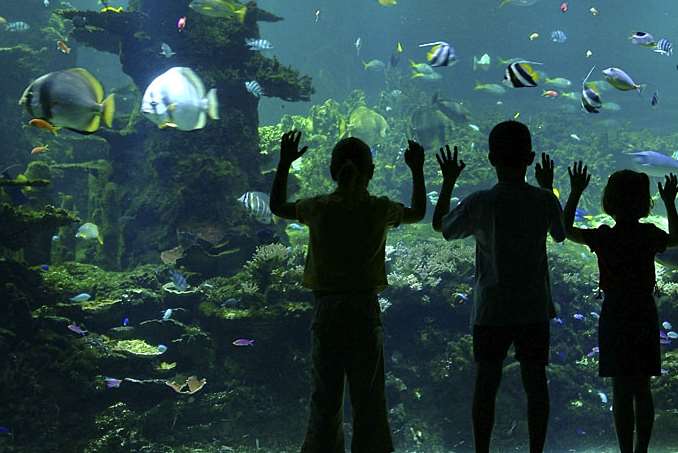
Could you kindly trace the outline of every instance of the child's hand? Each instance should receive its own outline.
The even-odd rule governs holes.
[[[300,150],[298,149],[301,136],[301,132],[292,130],[286,133],[281,137],[280,156],[280,163],[284,165],[290,166],[293,162],[299,158],[307,151],[308,147],[306,146]]]
[[[665,183],[663,187],[660,181],[658,184],[658,189],[661,197],[665,204],[673,204],[675,200],[676,196],[678,192],[678,177],[672,173],[665,177]]]
[[[585,167],[582,161],[575,161],[572,167],[568,167],[568,171],[570,179],[571,192],[580,194],[584,192],[590,181],[591,176],[588,172],[586,165]]]
[[[535,171],[535,177],[538,183],[541,188],[546,189],[550,191],[553,189],[554,169],[554,162],[551,160],[549,155],[545,153],[542,153],[541,162],[536,164]]]
[[[456,180],[465,167],[465,163],[461,160],[458,161],[458,147],[454,145],[454,153],[452,154],[448,145],[446,145],[444,149],[440,147],[440,153],[435,155],[440,167],[441,171],[445,180],[457,181]]]
[[[408,166],[412,170],[418,170],[423,169],[425,156],[424,155],[424,148],[418,143],[412,140],[408,140],[408,148],[404,154],[405,161]]]

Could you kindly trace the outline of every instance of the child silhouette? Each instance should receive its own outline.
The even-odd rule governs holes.
[[[654,256],[669,247],[678,245],[678,216],[674,202],[678,188],[678,180],[675,175],[666,176],[664,185],[658,183],[659,193],[666,207],[670,233],[668,234],[651,224],[638,222],[649,214],[652,204],[648,175],[628,170],[618,171],[610,176],[604,191],[602,203],[604,211],[615,219],[614,227],[603,225],[595,229],[581,229],[573,226],[577,204],[590,179],[587,169],[580,160],[569,168],[571,191],[564,212],[564,220],[568,239],[586,245],[597,255],[599,270],[599,287],[604,296],[599,322],[599,376],[613,378],[613,413],[621,453],[644,453],[648,451],[654,418],[654,406],[650,386],[650,377],[662,375],[657,311],[653,296],[655,281]],[[634,448],[634,424],[637,444]]]
[[[560,205],[552,190],[554,166],[547,154],[542,154],[542,162],[536,166],[536,177],[541,189],[525,183],[526,170],[534,160],[530,132],[526,126],[516,121],[506,121],[495,126],[489,137],[489,162],[495,167],[498,182],[493,188],[469,194],[448,214],[452,190],[465,164],[459,160],[456,146],[452,155],[448,146],[437,157],[443,176],[443,182],[433,219],[433,228],[449,240],[473,236],[476,240],[476,279],[474,289],[473,345],[477,371],[473,401],[473,426],[476,452],[488,453],[494,420],[495,401],[502,374],[503,361],[511,344],[515,346],[516,358],[520,363],[523,385],[527,395],[530,453],[542,452],[545,442],[549,410],[549,399],[545,368],[549,358],[549,319],[556,315],[551,299],[546,250],[546,237],[549,232],[555,241],[562,242],[565,238]]]
[[[312,388],[310,418],[302,453],[344,453],[343,416],[344,379],[348,379],[353,421],[353,436],[350,449],[354,453],[386,453],[394,451],[388,422],[384,386],[383,334],[377,295],[387,284],[385,269],[385,245],[387,230],[402,223],[415,223],[425,218],[426,196],[423,171],[424,149],[412,140],[404,154],[404,160],[411,170],[413,179],[412,207],[408,208],[385,197],[375,197],[366,190],[375,170],[369,146],[357,138],[342,139],[333,149],[330,172],[337,185],[335,192],[289,203],[285,192],[290,165],[307,151],[307,147],[298,150],[301,133],[293,131],[282,135],[281,155],[271,194],[270,209],[276,216],[299,221],[309,227],[310,237],[303,284],[314,291],[315,303],[312,328]]]

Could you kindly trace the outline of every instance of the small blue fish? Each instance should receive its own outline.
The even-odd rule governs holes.
[[[670,331],[666,334],[669,339],[673,340],[678,339],[678,333],[673,331]]]
[[[45,264],[46,265],[41,265],[40,268],[42,271],[49,271],[49,266]]]
[[[58,241],[60,240],[60,236],[58,235],[53,235],[51,239],[53,241]]]
[[[90,294],[86,293],[81,293],[69,299],[73,302],[84,302],[90,300],[91,296]]]
[[[551,38],[553,42],[561,44],[565,43],[567,40],[567,35],[561,30],[556,30],[551,33]]]
[[[129,317],[128,319],[127,317],[122,320],[122,324],[125,328],[126,327],[129,325]]]
[[[109,377],[105,377],[104,380],[106,384],[107,388],[119,388],[121,383],[122,383],[122,380],[114,378]]]
[[[555,323],[559,324],[557,325],[562,325],[564,324],[564,320],[559,317],[557,317],[553,319]]]
[[[656,47],[653,51],[661,55],[667,56],[671,56],[673,51],[672,43],[667,39],[663,38],[657,42]]]
[[[304,226],[297,223],[292,223],[288,225],[289,228],[293,230],[300,231],[304,230],[305,228]]]
[[[600,392],[599,390],[598,395],[600,399],[602,404],[604,404],[604,405],[608,403],[608,399],[607,395],[603,392]]]
[[[160,54],[164,56],[166,58],[170,58],[176,54],[172,49],[167,43],[163,42],[161,45],[161,50]]]
[[[590,214],[587,210],[579,208],[576,208],[575,213],[575,220],[579,222],[583,222],[587,220],[587,216],[591,215]]]
[[[168,349],[168,347],[162,344],[159,344],[157,347],[158,352],[162,354],[163,353],[165,353]]]
[[[247,45],[249,50],[254,51],[261,51],[270,50],[274,48],[271,42],[265,39],[258,39],[250,38],[245,40],[246,45]]]
[[[171,317],[173,313],[173,309],[169,308],[168,309],[164,311],[164,313],[162,317],[163,320],[169,320]]]
[[[662,324],[662,327],[667,330],[672,330],[672,324],[670,322],[666,321],[665,320]]]
[[[573,315],[573,318],[579,320],[584,320],[585,318],[585,316],[579,313],[577,313]]]
[[[245,82],[245,86],[247,91],[251,94],[257,98],[261,97],[264,93],[262,88],[258,82],[254,80],[250,81]]]
[[[595,346],[597,347],[593,347],[591,351],[586,356],[590,358],[600,353],[599,347]]]

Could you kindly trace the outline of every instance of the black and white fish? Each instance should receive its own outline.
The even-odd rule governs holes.
[[[25,32],[29,31],[31,27],[28,23],[21,21],[14,21],[16,22],[11,22],[6,25],[5,30],[9,32],[13,32],[17,33]]]
[[[160,54],[167,58],[170,58],[176,54],[167,43],[163,42],[161,45],[161,50]]]
[[[668,39],[662,38],[657,42],[656,47],[654,50],[654,52],[667,56],[671,56],[673,51],[673,47],[672,44]]]
[[[418,47],[432,47],[427,54],[427,59],[431,67],[442,67],[452,65],[456,62],[456,54],[454,49],[449,43],[441,41],[429,43],[421,44]]]
[[[515,62],[508,65],[505,71],[504,84],[515,88],[530,87],[536,87],[537,83],[540,78],[539,74],[534,70],[531,64],[542,64],[538,63],[525,61],[518,61],[520,62]]]
[[[257,81],[254,80],[245,82],[245,86],[248,92],[254,96],[258,98],[264,94],[262,87],[260,85]]]
[[[256,51],[261,51],[270,50],[274,48],[271,42],[265,39],[261,39],[247,38],[245,42],[249,50]]]
[[[638,45],[648,47],[652,47],[656,46],[656,42],[654,38],[651,34],[645,32],[639,31],[630,36],[629,38],[634,45]]]
[[[270,209],[270,199],[268,194],[256,191],[244,193],[238,200],[247,211],[258,221],[262,223],[271,223],[273,219],[272,213]]]
[[[595,88],[596,88],[595,84],[591,84],[587,85],[588,79],[592,73],[595,69],[595,65],[593,67],[585,78],[582,83],[581,102],[582,108],[589,113],[599,113],[602,106],[602,101],[598,92]]]

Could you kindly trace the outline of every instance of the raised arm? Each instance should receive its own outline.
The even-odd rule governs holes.
[[[574,226],[575,214],[578,203],[583,193],[590,181],[591,175],[588,173],[587,166],[584,166],[582,161],[574,162],[573,167],[568,167],[568,171],[570,179],[571,190],[564,211],[564,221],[566,236],[568,239],[581,244],[585,243],[581,229]]]
[[[282,135],[281,141],[280,158],[273,183],[270,196],[270,206],[271,212],[275,215],[287,219],[296,220],[296,211],[294,203],[287,202],[287,185],[289,170],[293,162],[300,157],[308,150],[307,145],[300,150],[298,148],[301,136],[301,132],[295,131],[290,131]]]
[[[663,187],[660,181],[658,187],[660,195],[666,207],[669,229],[669,238],[667,246],[672,247],[678,246],[678,212],[676,211],[675,200],[678,189],[678,178],[672,173],[665,177],[665,183]]]
[[[426,211],[426,193],[423,167],[425,158],[423,146],[414,141],[408,140],[409,145],[404,155],[405,161],[411,171],[412,175],[413,186],[411,202],[411,207],[405,207],[403,218],[403,223],[415,223],[420,221],[425,217]]]
[[[453,189],[460,174],[465,167],[465,163],[458,159],[458,148],[454,145],[454,151],[452,155],[448,144],[444,149],[440,147],[440,153],[435,155],[439,164],[443,177],[443,181],[436,206],[434,212],[432,226],[434,230],[440,232],[442,229],[442,219],[449,213],[450,207],[450,202]]]

